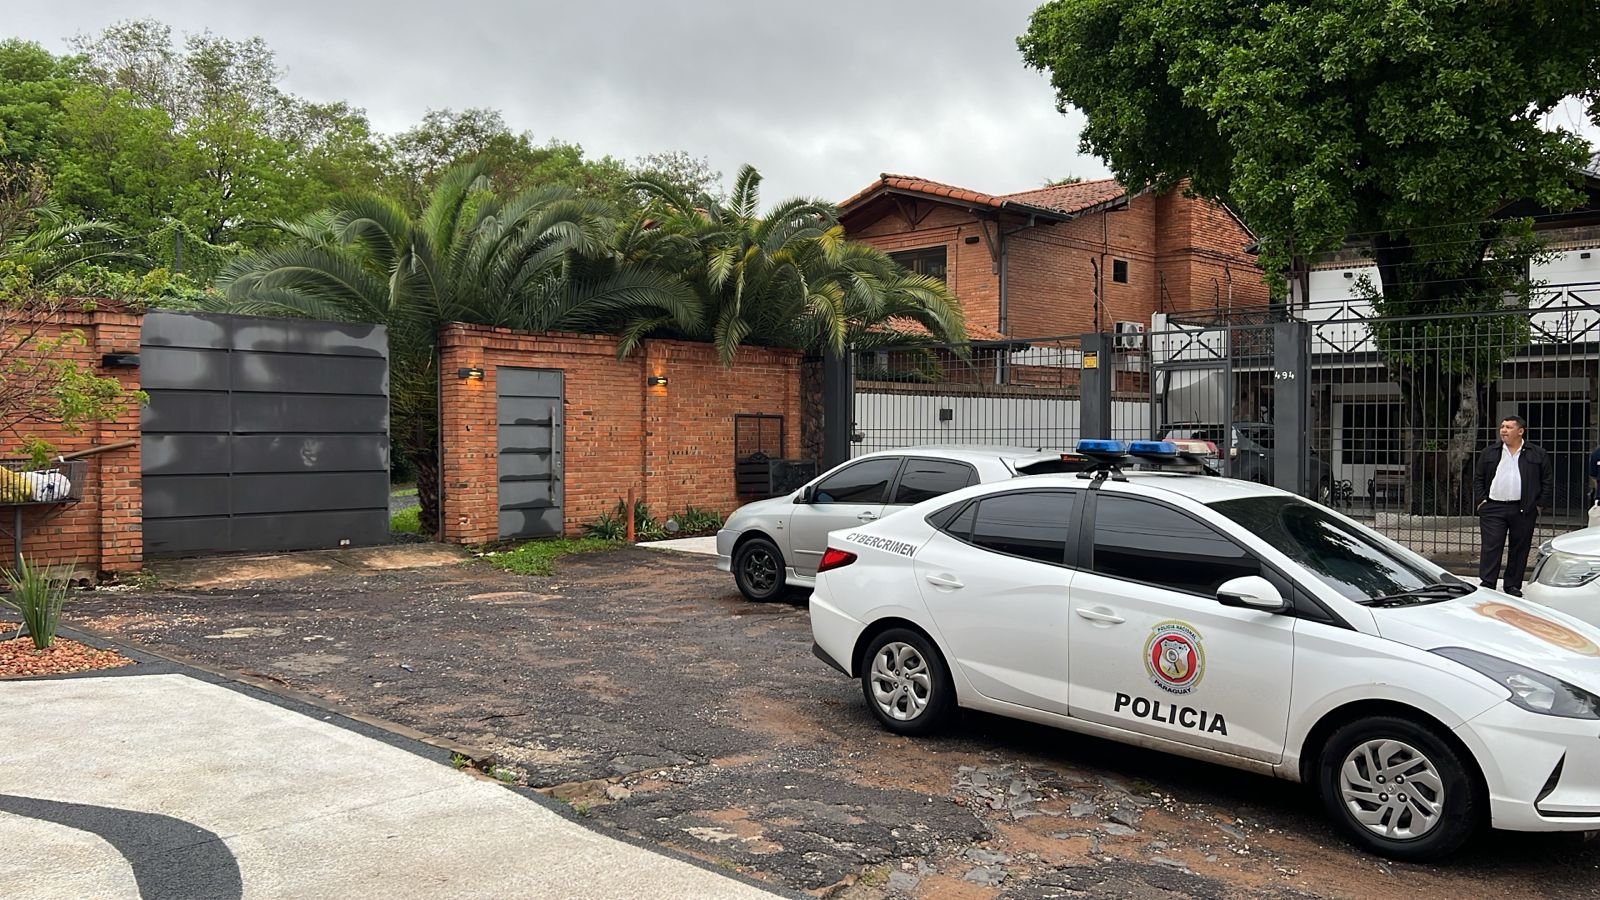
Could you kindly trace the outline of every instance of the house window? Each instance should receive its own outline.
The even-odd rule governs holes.
[[[1113,260],[1112,280],[1117,283],[1128,283],[1128,261],[1120,259]]]
[[[1343,463],[1347,465],[1392,465],[1401,463],[1401,407],[1397,404],[1348,402],[1343,405],[1341,442]]]
[[[940,246],[897,252],[889,254],[892,260],[903,267],[917,274],[923,275],[943,281],[946,277],[946,247]]]

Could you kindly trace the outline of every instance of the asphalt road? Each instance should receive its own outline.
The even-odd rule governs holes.
[[[856,685],[814,659],[802,602],[750,605],[704,557],[625,549],[570,560],[555,578],[519,578],[478,564],[387,573],[328,572],[293,580],[262,579],[206,590],[165,590],[86,596],[71,607],[73,620],[148,648],[309,692],[343,710],[379,717],[487,750],[482,765],[564,801],[583,818],[787,888],[846,898],[935,897],[981,898],[1229,896],[1339,897],[1600,896],[1600,845],[1569,836],[1492,834],[1446,865],[1416,866],[1390,863],[1355,851],[1334,832],[1310,797],[1295,785],[1006,720],[969,714],[950,735],[917,741],[888,735],[869,716]]]

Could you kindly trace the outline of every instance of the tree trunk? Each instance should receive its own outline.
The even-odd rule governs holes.
[[[1468,465],[1475,452],[1480,416],[1478,381],[1475,377],[1468,375],[1460,378],[1456,386],[1457,408],[1451,422],[1452,428],[1447,447],[1447,459],[1449,486],[1449,506],[1445,514],[1460,514],[1470,509],[1470,498],[1465,481]]]

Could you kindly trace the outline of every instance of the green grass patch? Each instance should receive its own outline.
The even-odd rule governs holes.
[[[415,496],[418,492],[417,487],[414,485],[400,485],[392,486],[390,497],[402,497]]]
[[[518,574],[543,576],[553,574],[555,560],[573,554],[611,550],[621,545],[617,542],[591,537],[578,538],[562,538],[531,541],[509,550],[497,552],[484,557],[488,562],[501,569]]]
[[[390,527],[391,532],[400,532],[412,534],[420,534],[420,507],[414,507],[391,514]]]

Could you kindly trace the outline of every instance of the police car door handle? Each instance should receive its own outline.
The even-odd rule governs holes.
[[[942,588],[958,589],[964,587],[963,583],[952,577],[936,575],[929,575],[925,577],[929,583]]]
[[[875,520],[879,517],[874,513],[869,511],[863,511],[856,516],[859,521],[869,522]]]
[[[1120,624],[1126,620],[1105,607],[1099,608],[1079,608],[1075,611],[1081,617],[1091,621],[1109,624]]]

